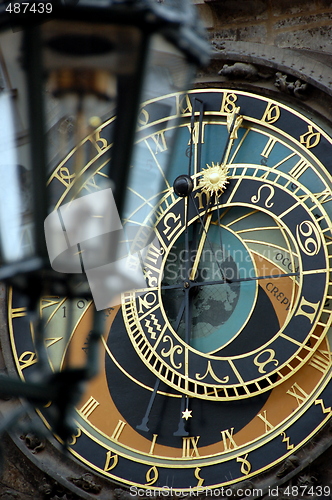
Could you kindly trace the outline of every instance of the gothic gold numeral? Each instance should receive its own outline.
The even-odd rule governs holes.
[[[201,487],[203,484],[205,480],[205,479],[200,477],[201,468],[197,467],[194,472],[195,478],[198,479],[197,487]]]
[[[311,324],[313,323],[315,317],[317,312],[320,305],[320,301],[316,302],[318,303],[313,303],[307,300],[302,295],[298,310],[297,311],[294,315],[295,316],[302,315],[308,318]],[[309,310],[310,312],[307,311]]]
[[[185,458],[189,458],[194,456],[198,457],[199,455],[197,444],[199,440],[200,436],[196,436],[198,437],[183,437],[182,457]]]
[[[164,250],[162,247],[158,246],[158,247],[153,243],[151,243],[148,248],[148,250],[146,256],[144,260],[146,261],[150,261],[152,264],[157,265],[158,259],[160,256],[164,254]]]
[[[210,200],[210,196],[209,192],[201,191],[197,191],[195,194],[194,198],[198,198],[199,205],[198,209],[200,210],[203,209],[209,204]]]
[[[308,396],[308,394],[295,382],[287,392],[287,394],[288,394],[296,399],[298,406],[299,406],[305,401]]]
[[[18,360],[20,364],[20,368],[23,369],[24,369],[36,363],[37,361],[36,352],[26,351],[25,352],[21,354]]]
[[[90,416],[93,412],[100,404],[96,399],[91,396],[87,401],[80,409],[79,411],[84,417],[89,418]]]
[[[243,116],[239,115],[240,111],[240,107],[235,107],[233,111],[227,115],[227,128],[230,135],[229,134],[229,138],[232,142],[233,141],[238,138],[237,132],[242,124],[243,120]],[[224,162],[227,160],[223,160]],[[231,142],[230,145],[232,144]]]
[[[90,141],[96,149],[98,153],[102,152],[108,145],[108,143],[106,139],[100,137],[100,130],[98,130],[88,138]]]
[[[118,441],[119,438],[126,424],[125,422],[120,419],[119,420],[115,428],[111,437],[113,440]]]
[[[147,471],[146,476],[146,481],[145,485],[148,486],[150,486],[154,484],[157,480],[159,476],[159,474],[158,470],[156,466],[153,466]]]
[[[183,95],[185,96],[180,97],[178,102],[177,104],[178,114],[183,114],[192,113],[192,106],[189,95],[187,94]]]
[[[280,110],[279,106],[275,105],[271,101],[267,106],[262,117],[262,121],[271,124],[275,122],[279,119],[281,113]]]
[[[150,118],[149,114],[146,109],[142,108],[138,116],[138,122],[139,126],[144,126],[148,124]]]
[[[243,457],[237,457],[236,460],[237,462],[241,463],[241,467],[240,470],[243,475],[247,475],[250,473],[252,465],[251,464],[247,459],[248,455],[248,453]]]
[[[287,437],[286,432],[282,432],[281,435],[283,437],[282,442],[286,443],[287,450],[290,450],[294,448],[294,444],[290,444],[290,439],[291,438]]]
[[[315,405],[321,405],[322,411],[324,414],[328,414],[331,413],[332,410],[331,407],[327,407],[326,409],[323,399],[318,399],[314,401]]]
[[[58,172],[56,172],[55,176],[67,189],[73,181],[75,177],[75,173],[71,174],[70,173],[69,169],[66,167],[63,166],[59,168]]]
[[[308,132],[305,133],[300,136],[300,143],[304,145],[307,149],[310,149],[316,146],[317,146],[320,141],[321,134],[319,132],[315,132],[312,125],[308,125]]]
[[[222,441],[223,441],[224,451],[228,451],[228,450],[237,448],[237,445],[233,437],[234,430],[233,426],[231,429],[228,429],[221,431]]]
[[[108,472],[115,468],[118,463],[118,460],[119,458],[117,454],[113,454],[112,451],[108,450],[106,454],[106,458],[104,467],[104,471],[107,472]]]
[[[69,443],[70,446],[74,446],[76,443],[78,438],[81,437],[82,433],[81,429],[78,428],[76,434],[73,435],[71,441]]]
[[[273,430],[274,426],[268,421],[266,416],[268,411],[264,410],[263,413],[260,413],[256,416],[259,418],[264,422],[265,426],[265,433],[270,432],[268,431]]]
[[[230,113],[234,112],[235,108],[237,107],[236,104],[238,97],[235,93],[225,93],[223,96],[222,102],[220,110],[221,113]]]

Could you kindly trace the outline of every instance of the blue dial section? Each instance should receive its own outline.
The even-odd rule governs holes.
[[[252,257],[239,237],[225,227],[215,224],[210,226],[208,233],[208,241],[205,242],[200,261],[194,280],[196,284],[192,291],[191,304],[191,327],[189,343],[191,347],[203,353],[211,353],[225,346],[237,336],[250,317],[256,299],[257,289],[257,282],[253,281],[230,283],[223,281],[245,278],[255,276],[255,267]],[[191,266],[194,260],[195,252],[188,253],[184,247],[184,239],[182,235],[171,249],[165,265],[163,283],[168,285],[185,283],[188,278],[186,274],[186,261],[189,260]],[[177,320],[181,306],[184,300],[184,290],[180,288],[174,290],[166,289],[162,291],[163,304],[170,323],[180,337],[185,340],[185,320],[183,316],[177,327]],[[205,282],[210,282],[209,286],[204,286]]]

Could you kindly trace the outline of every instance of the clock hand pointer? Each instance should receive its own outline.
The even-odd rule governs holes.
[[[217,285],[227,283],[229,284],[250,281],[255,281],[265,279],[276,279],[285,277],[298,276],[300,275],[300,272],[296,272],[292,273],[288,273],[275,275],[266,275],[254,277],[240,278],[228,279],[224,280],[206,281],[200,282],[199,284],[200,288],[202,286]],[[162,289],[171,289],[182,288],[184,284],[176,284],[174,285],[166,285],[162,286]],[[197,286],[197,283],[189,283],[188,288]]]
[[[148,426],[149,418],[151,410],[157,394],[160,384],[161,380],[158,378],[156,378],[154,388],[149,400],[146,411],[141,423],[135,427],[137,429],[145,432],[149,432],[150,430]],[[179,326],[185,307],[185,296],[181,305],[174,327],[176,331],[177,330]]]
[[[196,147],[196,160],[195,169],[198,173],[201,169],[201,152],[202,148],[203,132],[203,128],[204,106],[204,102],[196,98],[195,99],[195,103],[198,102],[199,104],[199,116],[198,133]]]
[[[223,270],[219,264],[219,261],[216,259],[214,250],[211,242],[208,237],[208,229],[210,225],[213,212],[209,211],[213,204],[214,204],[213,197],[211,197],[205,216],[203,220],[192,197],[192,200],[201,225],[203,233],[200,240],[195,258],[190,275],[190,279],[192,282],[195,278],[201,257],[205,242],[207,241],[213,256],[215,257],[215,260],[220,272],[220,274],[223,278],[223,282],[228,282],[228,281],[224,274]],[[220,237],[220,245],[221,243],[221,235]]]
[[[193,281],[195,278],[203,250],[205,242],[207,238],[207,234],[209,226],[210,226],[212,216],[212,212],[209,212],[205,218],[205,222],[202,221],[202,227],[203,229],[201,237],[198,246],[194,261],[189,277],[190,281]]]
[[[221,157],[221,164],[227,164],[228,160],[234,141],[238,137],[237,134],[238,130],[242,123],[244,117],[240,113],[240,107],[235,107],[233,112],[227,115],[227,127],[229,134],[224,150]]]

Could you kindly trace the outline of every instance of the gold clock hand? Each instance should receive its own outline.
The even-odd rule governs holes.
[[[204,106],[204,102],[196,98],[195,102],[199,103],[199,117],[198,126],[197,139],[195,142],[196,146],[195,165],[195,172],[199,172],[201,169],[201,155],[203,136],[203,126]]]
[[[203,226],[203,229],[201,238],[199,242],[193,265],[189,276],[189,280],[192,281],[194,280],[197,272],[198,267],[201,257],[204,246],[207,236],[208,229],[210,225],[211,219],[213,214],[211,212],[207,214],[205,222]]]
[[[238,130],[242,123],[244,117],[240,113],[240,107],[236,107],[232,113],[227,116],[227,127],[229,134],[228,140],[225,146],[221,159],[221,164],[225,165],[228,163],[228,159],[235,139],[237,139],[237,134]]]

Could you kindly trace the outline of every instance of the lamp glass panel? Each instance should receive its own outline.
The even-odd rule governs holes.
[[[136,27],[105,25],[101,23],[79,23],[63,21],[52,21],[43,25],[44,66],[46,70],[46,110],[48,129],[48,155],[50,172],[49,187],[51,198],[50,207],[52,211],[45,221],[45,235],[52,267],[59,272],[78,273],[96,268],[106,263],[110,257],[115,238],[108,236],[122,228],[113,199],[111,183],[104,173],[111,156],[114,125],[111,118],[116,114],[117,106],[118,77],[130,76],[136,73],[139,60],[142,34]]]
[[[128,234],[135,240],[134,234],[140,231],[140,246],[143,238],[148,242],[154,219],[151,215],[151,205],[157,206],[159,200],[169,186],[165,182],[167,170],[171,160],[174,142],[176,138],[177,129],[176,125],[179,115],[175,100],[168,97],[175,92],[185,91],[193,77],[195,68],[187,59],[185,55],[172,44],[159,34],[151,36],[150,49],[142,92],[141,109],[138,119],[138,124],[132,159],[132,168],[130,172],[128,187],[124,211],[124,220],[132,219],[131,214],[135,214],[135,220],[133,224],[127,222],[125,228]],[[156,156],[142,139],[146,129],[152,125],[156,117],[169,117],[168,122],[164,120],[164,134],[154,137]],[[150,202],[145,204],[136,196],[137,186],[140,193],[144,193],[144,198]],[[157,165],[152,176],[147,166],[156,161]]]
[[[22,32],[14,32],[10,30],[1,33],[0,38],[0,117],[0,176],[1,180],[0,187],[0,265],[10,264],[24,260],[34,254],[33,220],[30,188],[31,184],[30,149],[27,119],[27,97],[24,82],[24,74],[20,63],[19,56],[22,40]]]

